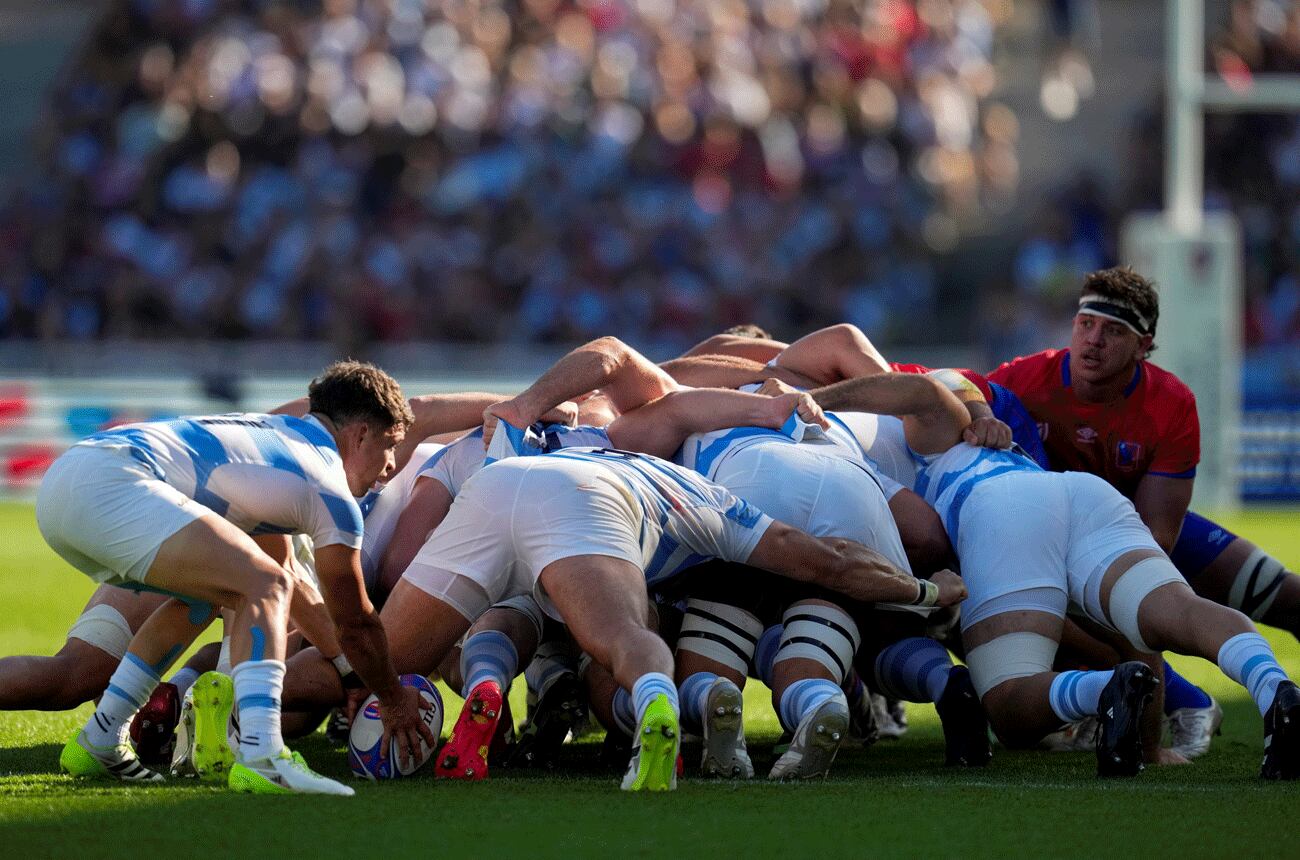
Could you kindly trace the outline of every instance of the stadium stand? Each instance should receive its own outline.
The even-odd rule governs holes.
[[[40,138],[42,167],[6,210],[0,242],[0,334],[27,336],[340,337],[360,321],[364,340],[577,340],[608,331],[684,343],[727,324],[753,319],[785,331],[848,318],[874,331],[921,328],[935,316],[934,253],[952,248],[964,221],[1011,199],[1017,181],[1016,118],[989,98],[996,82],[990,54],[1002,4],[974,0],[666,3],[662,0],[427,4],[419,0],[310,2],[114,0],[57,86]]]

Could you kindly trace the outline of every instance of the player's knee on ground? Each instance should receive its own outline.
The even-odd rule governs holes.
[[[1012,632],[1000,636],[968,650],[967,663],[973,684],[995,733],[1007,748],[1024,748],[1036,744],[1045,733],[1036,726],[1027,726],[1023,720],[1022,698],[1026,679],[1050,672],[1058,644],[1049,637],[1030,632]]]
[[[677,641],[676,658],[679,668],[679,676],[684,677],[699,671],[710,671],[728,678],[739,685],[743,683],[753,658],[759,637],[763,631],[763,625],[756,616],[745,610],[722,603],[691,598],[687,600]]]

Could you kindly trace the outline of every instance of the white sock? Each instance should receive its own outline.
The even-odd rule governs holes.
[[[286,667],[284,661],[268,660],[247,660],[234,667],[232,674],[239,726],[239,742],[238,757],[243,761],[273,757],[283,749],[280,706]]]
[[[201,674],[194,669],[187,667],[181,667],[169,680],[177,689],[179,697],[183,699],[187,692]]]
[[[1221,646],[1217,661],[1220,668],[1226,675],[1246,687],[1261,714],[1265,714],[1271,705],[1279,684],[1288,678],[1278,663],[1268,642],[1257,632],[1239,634],[1229,639]]]
[[[158,674],[140,658],[128,652],[113,674],[97,708],[85,727],[86,736],[93,746],[106,747],[126,742],[131,721],[135,714],[145,703],[160,680]]]

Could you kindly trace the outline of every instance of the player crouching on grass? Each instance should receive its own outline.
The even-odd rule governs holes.
[[[422,740],[436,742],[420,718],[420,696],[400,683],[390,661],[383,628],[363,589],[358,547],[362,540],[362,515],[355,500],[394,469],[394,451],[413,418],[396,382],[376,367],[356,362],[339,362],[326,369],[309,387],[310,414],[303,419],[284,415],[234,414],[128,425],[94,435],[74,446],[55,462],[43,480],[37,500],[37,520],[44,538],[57,553],[96,582],[177,595],[138,630],[91,719],[63,749],[59,765],[72,775],[149,782],[163,778],[140,764],[126,739],[129,722],[159,681],[159,677],[207,623],[215,604],[232,610],[233,693],[240,713],[240,741],[227,783],[245,792],[353,795],[352,789],[317,774],[283,744],[279,715],[293,577],[255,544],[249,534],[308,534],[314,541],[317,571],[343,650],[355,670],[380,697],[385,727],[407,754]]]

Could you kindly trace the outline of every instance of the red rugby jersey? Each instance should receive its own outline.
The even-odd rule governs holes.
[[[1048,350],[1005,363],[988,375],[989,380],[1004,386],[1017,395],[1038,424],[1051,463],[1058,469],[1088,472],[1102,477],[1131,499],[1143,475],[1151,474],[1177,478],[1193,478],[1200,456],[1198,420],[1194,394],[1179,378],[1149,362],[1140,362],[1121,399],[1109,404],[1088,404],[1078,399],[1071,386],[1069,349]]]

